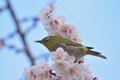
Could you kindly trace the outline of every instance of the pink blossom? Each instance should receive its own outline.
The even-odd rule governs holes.
[[[43,24],[44,26],[45,24],[45,28],[48,33],[48,35],[53,36],[61,36],[76,42],[82,41],[78,38],[78,32],[74,25],[69,25],[65,23],[66,19],[64,16],[60,16],[54,17],[53,13],[53,9],[51,8],[51,4],[49,5],[47,5],[40,13],[39,17],[41,21]]]
[[[67,52],[65,52],[62,48],[58,48],[56,51],[51,53],[53,55],[51,57],[53,58],[54,56],[54,59],[51,59],[54,61],[54,65],[53,63],[52,67],[55,71],[57,75],[62,76],[63,79],[61,80],[92,80],[93,78],[93,76],[92,76],[90,71],[88,67],[89,66],[87,66],[83,64],[74,63],[75,57],[71,56],[69,56]]]
[[[31,71],[30,69],[25,69],[24,72],[24,79],[27,80],[34,80],[34,76]]]
[[[33,68],[29,69],[26,69],[25,72],[25,80],[48,80],[50,77],[50,73],[49,72],[50,68],[48,64],[45,64],[45,63],[41,61],[40,64],[38,64],[31,67]]]
[[[51,59],[55,62],[59,61],[63,61],[74,62],[75,61],[75,57],[71,56],[68,56],[70,55],[66,52],[65,52],[63,48],[57,48],[55,52],[51,52]]]
[[[70,56],[66,51],[65,52],[63,48],[59,48],[57,49],[55,50],[57,51],[51,52],[51,55],[50,55],[54,63],[53,63],[51,67],[48,66],[50,65],[43,63],[45,62],[40,62],[40,63],[33,66],[32,67],[31,69],[26,69],[25,72],[25,80],[93,80],[93,77],[91,71],[89,70],[89,66],[81,63],[82,64],[74,63],[75,58],[74,56]],[[56,71],[55,72],[54,74],[56,75],[51,75],[53,74],[49,72],[52,70]]]

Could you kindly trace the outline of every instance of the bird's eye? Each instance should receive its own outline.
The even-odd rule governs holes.
[[[49,38],[50,37],[45,37],[47,38],[43,39],[47,41]]]

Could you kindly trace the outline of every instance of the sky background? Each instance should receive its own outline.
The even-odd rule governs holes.
[[[66,23],[75,25],[79,32],[79,37],[82,39],[82,43],[85,45],[94,47],[94,50],[98,51],[105,55],[109,59],[105,60],[97,57],[91,56],[86,56],[85,59],[85,64],[88,64],[93,75],[98,77],[99,80],[117,80],[119,79],[120,69],[120,45],[120,0],[56,0],[55,3],[55,15],[61,15],[66,17],[67,19]],[[28,60],[24,54],[24,53],[17,54],[16,52],[3,47],[4,48],[0,48],[0,80],[22,80],[24,68],[29,67],[30,67]],[[20,19],[24,17],[35,16],[33,15],[38,15],[40,11],[50,0],[11,0],[12,4],[12,6],[14,9],[16,13],[18,18]],[[37,28],[36,28],[27,35],[26,39],[28,40],[28,44],[30,49],[33,54],[34,52],[34,56],[38,56],[42,53],[47,53],[48,51],[43,45],[37,44],[33,41],[39,40],[46,36],[47,36],[47,32],[45,31],[44,27],[40,21]],[[0,14],[0,38],[7,36],[8,34],[12,32],[16,29],[10,15],[8,11],[7,10],[1,13]],[[11,44],[16,44],[17,47],[20,48],[22,47],[19,36],[15,36],[15,37],[11,39],[6,41],[6,43]],[[23,31],[31,25],[30,21],[24,24],[21,24],[22,27],[21,27]],[[5,0],[0,0],[0,7],[4,6],[5,4]]]

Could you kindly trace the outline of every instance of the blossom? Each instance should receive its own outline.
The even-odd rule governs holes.
[[[82,64],[74,63],[75,57],[71,56],[61,48],[57,48],[55,52],[51,52],[51,57],[54,62],[54,64],[52,66],[53,70],[55,70],[56,74],[60,76],[62,76],[62,80],[93,80],[93,76],[92,76],[90,71],[88,67],[88,66]]]
[[[49,71],[50,69],[49,65],[44,63],[44,62],[41,61],[40,64],[38,64],[31,67],[33,68],[29,69],[26,69],[24,73],[25,73],[25,80],[49,80],[50,76],[50,75]]]
[[[59,16],[55,17],[53,13],[53,7],[50,6],[53,4],[50,4],[48,5],[44,8],[43,9],[40,13],[39,17],[40,19],[43,24],[44,26],[45,24],[45,28],[48,33],[48,35],[53,36],[62,36],[63,37],[71,40],[77,42],[81,41],[78,37],[78,32],[74,25],[70,25],[65,23],[66,19],[64,16]]]
[[[64,49],[60,47],[61,48],[57,48],[55,52],[51,52],[51,59],[55,62],[61,61],[61,60],[70,62],[74,62],[75,61],[75,57],[71,56],[69,56],[69,54],[65,51],[64,50]]]
[[[78,32],[75,27],[75,25],[70,25],[67,24],[63,25],[63,26],[59,28],[59,32],[60,36],[62,36],[63,37],[71,40],[77,42],[81,41],[78,37]]]
[[[34,80],[34,76],[31,71],[31,70],[26,68],[24,71],[24,79],[27,80]]]
[[[48,5],[44,8],[43,7],[43,11],[42,9],[39,15],[39,17],[41,21],[44,25],[48,26],[51,21],[53,18],[52,10],[53,10],[50,4]]]
[[[25,69],[25,74],[24,72],[25,80],[94,80],[97,78],[93,78],[91,71],[89,70],[89,66],[82,63],[78,64],[79,63],[74,63],[75,59],[75,57],[74,56],[70,56],[68,52],[67,54],[66,50],[65,52],[64,49],[60,47],[61,48],[57,48],[56,51],[52,52],[51,53],[51,58],[53,61],[54,62],[50,68],[49,65],[44,63],[45,62],[40,62],[40,63],[33,66],[32,67],[31,69]],[[54,73],[51,71],[55,71]],[[82,60],[81,58],[80,60]]]
[[[44,63],[45,62],[40,62],[40,63],[33,66],[32,67],[31,69],[25,69],[24,73],[25,79],[26,80],[93,80],[97,78],[93,78],[91,71],[89,70],[89,66],[87,65],[82,64],[84,63],[78,64],[79,63],[74,63],[75,59],[75,57],[74,56],[70,56],[68,52],[67,54],[66,50],[65,52],[64,49],[60,47],[61,48],[57,48],[56,51],[52,52],[51,53],[51,58],[53,61],[54,62],[50,68],[49,65]],[[55,71],[54,73],[51,71]]]

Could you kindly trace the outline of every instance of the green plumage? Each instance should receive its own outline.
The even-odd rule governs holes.
[[[49,49],[47,50],[54,51],[59,47],[63,47],[62,48],[70,54],[68,55],[71,55],[75,57],[76,59],[77,60],[82,57],[86,55],[92,55],[100,57],[106,59],[106,57],[102,55],[101,54],[101,53],[91,50],[92,49],[94,48],[92,47],[87,47],[79,43],[74,42],[68,39],[58,36],[50,36],[46,37],[43,39],[39,41],[35,41],[41,43]]]

